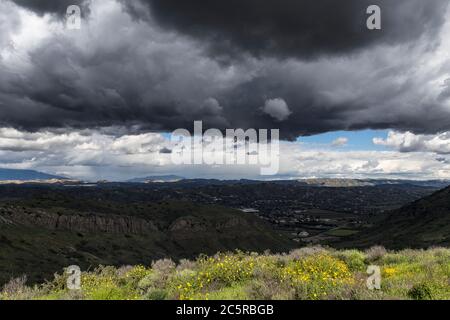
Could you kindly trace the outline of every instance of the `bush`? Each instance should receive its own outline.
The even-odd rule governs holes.
[[[209,282],[214,281],[225,285],[229,285],[238,282],[247,280],[252,276],[255,265],[254,259],[248,259],[238,254],[219,254],[214,257],[203,259],[198,262],[201,272]]]
[[[144,292],[146,292],[150,287],[154,285],[155,281],[154,277],[155,275],[155,273],[151,273],[153,274],[148,275],[140,280],[138,283],[138,289]]]
[[[162,259],[160,260],[155,261],[157,262],[153,262],[151,266],[153,270],[164,274],[170,273],[176,268],[176,264],[170,259]]]
[[[374,246],[364,252],[366,253],[366,258],[369,263],[375,262],[379,260],[384,257],[387,253],[387,250],[382,246]]]
[[[318,246],[310,246],[292,250],[287,257],[287,258],[291,259],[298,260],[302,258],[314,255],[325,252],[327,250],[322,247],[322,246],[316,245]]]
[[[167,298],[168,294],[166,290],[158,288],[155,288],[151,287],[153,288],[149,288],[144,297],[145,297],[146,300],[164,300]]]
[[[290,283],[295,290],[297,299],[320,299],[329,294],[330,290],[334,290],[334,288],[352,282],[352,275],[346,264],[342,261],[333,257],[328,254],[319,254],[315,256],[310,256],[301,260],[294,260],[281,270],[281,281]]]
[[[179,271],[188,270],[194,270],[196,267],[196,262],[189,260],[185,259],[181,259],[179,262],[178,266],[175,268]]]
[[[366,258],[365,254],[357,250],[347,250],[340,252],[340,251],[335,254],[335,256],[345,262],[351,271],[365,271],[366,267],[366,266],[365,262]]]
[[[154,272],[152,270],[140,265],[136,266],[131,268],[126,268],[127,271],[119,269],[114,275],[119,278],[124,277],[126,280],[126,282],[130,282],[134,284],[135,285],[137,284],[143,279]]]
[[[249,298],[253,300],[290,300],[294,299],[295,293],[295,289],[285,283],[284,285],[275,279],[268,279],[262,280],[258,279],[253,281],[249,283],[246,289]]]
[[[430,287],[426,284],[425,283],[420,284],[415,285],[408,291],[407,295],[412,299],[417,300],[429,300],[433,299],[432,291]]]
[[[31,298],[31,296],[32,290],[26,286],[27,278],[25,275],[20,277],[12,279],[6,284],[4,286],[0,296],[1,299],[27,299]]]

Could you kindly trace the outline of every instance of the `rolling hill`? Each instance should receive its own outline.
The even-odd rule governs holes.
[[[361,234],[357,237],[350,238],[339,245],[348,247],[353,246],[361,247],[376,244],[381,244],[389,248],[424,248],[432,246],[450,246],[450,186],[430,195],[389,213],[386,218],[378,223],[377,226]]]
[[[194,257],[203,253],[207,254],[236,249],[255,251],[270,249],[274,251],[283,251],[293,247],[292,242],[272,230],[265,222],[254,216],[243,214],[239,211],[218,206],[204,206],[186,202],[171,201],[155,203],[138,202],[134,203],[116,202],[99,199],[88,201],[88,210],[74,206],[70,199],[56,199],[43,202],[32,200],[24,202],[13,201],[2,203],[0,207],[0,285],[15,276],[27,274],[31,282],[41,281],[51,279],[54,272],[75,263],[85,270],[100,265],[109,265],[150,264],[152,260],[167,257],[175,259]]]

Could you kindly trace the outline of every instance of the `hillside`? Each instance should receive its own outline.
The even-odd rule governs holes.
[[[60,199],[44,202],[34,200],[3,202],[0,208],[0,284],[11,278],[26,273],[32,282],[51,278],[55,270],[74,264],[87,268],[106,265],[149,264],[155,259],[170,257],[174,259],[192,257],[204,253],[214,253],[218,251],[239,249],[257,251],[269,250],[282,251],[293,247],[291,242],[273,231],[261,220],[254,216],[243,214],[239,211],[218,206],[203,206],[185,202],[134,203],[130,204],[99,200],[90,200],[86,205],[89,209],[76,208],[69,200]]]
[[[356,238],[351,238],[347,241],[341,243],[339,246],[365,246],[373,244],[382,244],[391,248],[403,248],[407,247],[418,248],[424,248],[437,245],[450,246],[450,186],[430,195],[389,213],[386,218],[380,222],[377,226]]]
[[[124,266],[117,268],[108,266],[90,270],[82,269],[80,280],[80,289],[70,291],[67,287],[67,276],[63,270],[59,270],[53,281],[33,287],[27,286],[25,278],[13,279],[0,290],[0,300],[32,299],[57,300],[65,299],[72,300],[197,300],[201,299],[218,300],[266,300],[273,299],[296,300],[382,300],[386,299],[417,300],[450,300],[450,293],[448,289],[450,249],[438,248],[426,250],[408,250],[397,252],[387,252],[383,247],[375,247],[365,251],[349,250],[336,251],[319,247],[308,247],[294,250],[287,254],[260,254],[239,252],[227,253],[219,253],[212,256],[201,256],[194,260],[185,260],[175,263],[169,259],[159,260],[149,265]],[[366,283],[368,276],[366,272],[369,265],[377,265],[380,269],[381,285],[379,290],[369,290]]]

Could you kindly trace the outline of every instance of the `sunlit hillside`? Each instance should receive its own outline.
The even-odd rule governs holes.
[[[450,299],[450,249],[436,248],[425,250],[406,250],[395,252],[386,251],[383,247],[373,247],[365,251],[350,250],[340,251],[318,247],[307,247],[292,251],[288,254],[262,254],[238,252],[230,253],[219,253],[213,256],[200,256],[195,261],[183,260],[176,263],[168,259],[155,261],[151,266],[100,267],[95,270],[81,273],[81,290],[68,290],[67,285],[67,274],[56,275],[53,281],[32,287],[26,286],[26,277],[14,279],[4,286],[0,295],[0,299],[75,299],[114,300],[131,299],[136,300],[189,299],[330,299]],[[381,289],[368,290],[367,281],[369,276],[366,272],[369,265],[378,266],[381,272]]]

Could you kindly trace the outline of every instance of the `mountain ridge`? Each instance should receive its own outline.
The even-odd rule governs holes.
[[[362,247],[375,244],[380,244],[392,249],[403,248],[425,248],[435,246],[450,246],[450,187],[446,187],[427,196],[404,206],[400,208],[387,213],[386,218],[380,221],[376,226],[360,236],[356,237],[351,237],[338,246],[351,246]]]
[[[64,177],[45,173],[39,171],[28,169],[12,169],[0,168],[0,181],[22,181],[45,180],[53,180],[51,179],[64,180],[68,178]]]

